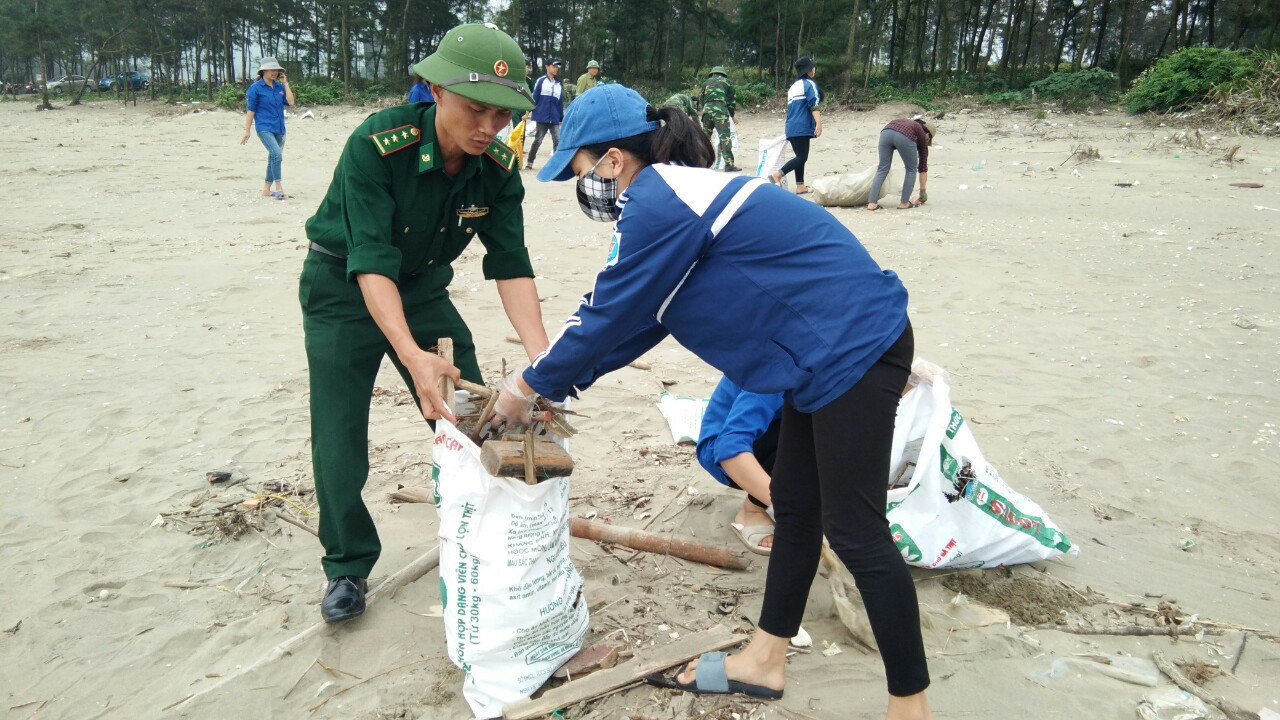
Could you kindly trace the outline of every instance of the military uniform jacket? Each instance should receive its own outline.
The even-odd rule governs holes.
[[[729,117],[736,116],[735,94],[732,82],[726,77],[717,74],[709,77],[703,84],[701,92],[701,105],[704,114],[725,114]]]
[[[405,105],[382,110],[368,117],[349,137],[320,208],[306,223],[306,237],[332,255],[345,258],[348,281],[362,273],[378,273],[398,282],[417,275],[430,275],[432,283],[443,288],[453,276],[448,266],[477,235],[487,250],[482,265],[485,279],[534,277],[524,239],[522,204],[524,190],[513,151],[500,143],[492,142],[483,156],[467,156],[457,177],[447,175],[435,136],[435,106]]]

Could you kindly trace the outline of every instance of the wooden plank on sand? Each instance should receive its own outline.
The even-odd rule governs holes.
[[[547,715],[558,709],[600,697],[634,682],[646,676],[694,659],[703,653],[724,649],[746,640],[748,636],[735,633],[721,624],[710,629],[688,636],[669,644],[640,650],[628,661],[609,669],[599,671],[546,692],[540,697],[505,705],[503,712],[503,720],[529,720]]]

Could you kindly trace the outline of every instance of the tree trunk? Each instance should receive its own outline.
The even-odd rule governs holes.
[[[225,81],[228,83],[235,83],[236,77],[234,63],[234,50],[231,40],[231,35],[230,22],[224,20],[222,25],[225,63]]]
[[[1126,85],[1128,80],[1131,75],[1127,69],[1129,40],[1130,40],[1132,0],[1124,0],[1122,8],[1120,44],[1115,71],[1120,78],[1122,87]]]
[[[1093,24],[1095,17],[1095,4],[1096,0],[1088,0],[1088,5],[1082,20],[1084,33],[1083,38],[1073,56],[1072,71],[1079,71],[1082,67],[1084,54],[1089,46],[1091,39]]]
[[[1103,0],[1103,4],[1101,10],[1101,16],[1098,21],[1098,28],[1096,45],[1090,68],[1096,68],[1100,61],[1107,28],[1106,23],[1110,4],[1110,0]]]
[[[1178,49],[1178,37],[1174,32],[1184,0],[1173,0],[1173,5],[1171,9],[1169,25],[1164,34],[1156,52],[1155,57],[1163,57],[1168,40],[1172,35],[1175,39],[1174,46],[1170,52],[1176,52]]]
[[[892,77],[897,77],[897,56],[898,34],[898,0],[890,0],[890,32],[889,45],[888,74]]]
[[[344,93],[344,97],[350,97],[350,60],[348,26],[348,4],[344,1],[342,5],[340,36]]]

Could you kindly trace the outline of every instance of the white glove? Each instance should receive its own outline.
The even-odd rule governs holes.
[[[518,380],[522,375],[526,368],[522,367],[511,372],[498,383],[497,388],[499,396],[494,408],[494,413],[500,420],[500,424],[508,426],[523,426],[529,423],[535,401],[540,396],[535,392],[523,393]]]

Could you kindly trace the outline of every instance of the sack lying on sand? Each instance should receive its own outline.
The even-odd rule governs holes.
[[[552,478],[531,486],[518,479],[489,476],[481,463],[479,449],[467,436],[445,420],[437,420],[432,470],[440,522],[440,580],[446,640],[450,659],[464,671],[463,694],[477,718],[500,717],[503,705],[527,698],[580,649],[588,626],[587,602],[582,594],[583,580],[569,558],[569,477]]]
[[[875,167],[868,167],[864,172],[822,177],[812,181],[809,185],[813,192],[813,200],[824,207],[856,207],[866,205],[875,173]],[[874,199],[878,202],[887,196],[896,199],[900,196],[903,181],[903,172],[897,167],[892,167],[881,189],[881,197]]]
[[[895,542],[909,564],[926,568],[969,568],[1021,564],[1080,552],[1036,503],[1010,487],[983,456],[962,415],[952,407],[946,370],[919,358],[913,364],[909,390],[900,401],[895,426],[889,483],[887,519]]]

